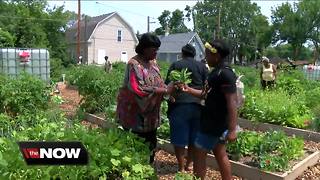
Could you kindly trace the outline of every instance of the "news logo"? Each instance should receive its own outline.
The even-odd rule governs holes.
[[[28,142],[18,142],[21,152],[24,158],[27,165],[86,165],[88,162],[88,154],[85,148],[81,142],[36,142],[30,141]]]

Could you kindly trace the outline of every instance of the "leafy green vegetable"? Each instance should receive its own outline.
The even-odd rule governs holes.
[[[289,137],[282,132],[281,131],[277,131],[261,133],[253,131],[243,131],[238,134],[237,142],[233,143],[227,144],[227,148],[228,154],[229,152],[235,161],[242,157],[253,157],[252,159],[259,167],[261,169],[274,172],[279,171],[283,171],[289,169],[289,162],[293,160],[298,159],[303,156],[304,152],[304,143],[303,139],[295,137]]]
[[[169,79],[172,81],[180,82],[186,84],[188,84],[192,82],[191,77],[190,77],[192,73],[190,72],[188,72],[187,68],[185,68],[180,71],[176,70],[171,71],[170,74]]]

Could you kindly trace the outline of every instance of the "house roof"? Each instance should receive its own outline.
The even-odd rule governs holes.
[[[187,33],[179,33],[175,34],[163,35],[158,36],[161,42],[161,45],[159,49],[158,53],[177,53],[181,52],[181,48],[192,40],[192,38],[196,36],[197,39],[200,40],[201,44],[202,47],[203,45],[197,33],[193,32],[189,32]]]
[[[81,42],[90,40],[91,37],[95,30],[101,22],[108,20],[110,18],[115,15],[118,15],[120,18],[129,28],[137,43],[137,41],[138,41],[135,35],[132,27],[116,12],[112,12],[112,13],[105,14],[98,16],[92,17],[87,19],[87,23],[85,25],[85,19],[81,20],[80,23],[80,40]],[[78,25],[76,21],[66,32],[66,37],[68,42],[75,42],[77,39],[77,27]]]

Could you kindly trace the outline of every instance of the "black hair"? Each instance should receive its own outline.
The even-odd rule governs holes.
[[[214,40],[210,43],[211,45],[212,46],[217,49],[217,50],[221,57],[223,59],[229,55],[230,54],[230,50],[229,46],[224,40],[220,39],[216,39]]]
[[[143,49],[150,47],[154,47],[159,48],[161,44],[161,42],[157,36],[153,34],[149,33],[146,33],[142,34],[142,35],[139,40],[139,44],[136,46],[135,51],[138,54],[143,54]]]
[[[186,57],[194,57],[196,54],[196,50],[192,45],[188,44],[187,43],[184,47],[183,45],[181,52],[182,50],[182,55]]]

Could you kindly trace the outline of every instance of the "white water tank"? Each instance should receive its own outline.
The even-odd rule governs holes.
[[[49,53],[47,49],[24,48],[0,48],[0,73],[3,73],[9,75],[7,76],[15,77],[19,75],[20,73],[24,71],[31,74],[35,75],[48,82],[50,81],[50,70]]]

